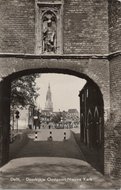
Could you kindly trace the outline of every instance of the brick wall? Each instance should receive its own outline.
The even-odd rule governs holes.
[[[14,53],[18,52],[23,53],[32,53],[34,52],[35,42],[35,4],[34,0],[9,0],[3,1],[5,0],[0,0],[0,52],[10,52]]]
[[[100,53],[98,54],[108,53],[108,4],[107,0],[90,0],[92,1],[86,0],[65,0],[64,9],[64,53],[78,53],[76,54],[82,53],[86,54],[91,53]]]
[[[117,0],[109,0],[109,29],[110,45],[110,52],[120,51],[121,49],[121,2]]]
[[[121,55],[116,54],[118,55],[110,57],[110,99],[111,105],[110,130],[107,129],[106,146],[107,151],[106,155],[107,164],[111,174],[117,177],[121,177]],[[121,51],[121,3],[117,0],[109,0],[109,36],[110,40],[109,47],[110,53],[118,51]]]
[[[86,0],[65,0],[64,3],[63,26],[63,29],[64,53],[70,54],[75,53],[73,54],[85,53],[83,54],[94,53],[107,53],[108,51],[108,5],[107,0],[94,0],[90,1]],[[0,0],[0,52],[25,53],[34,53],[35,47],[35,0]]]
[[[108,138],[110,139],[109,143],[111,152],[110,150],[111,167],[111,171],[114,175],[121,176],[121,55],[114,57],[110,60],[110,88],[111,106],[111,119],[110,124],[111,128],[109,132]]]

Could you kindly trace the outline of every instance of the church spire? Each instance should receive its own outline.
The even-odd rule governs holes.
[[[50,83],[48,84],[48,88],[47,92],[46,97],[45,110],[52,112],[53,112],[53,105],[51,95]]]

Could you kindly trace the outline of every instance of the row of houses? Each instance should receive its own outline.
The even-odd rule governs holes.
[[[72,128],[79,127],[79,120],[80,122],[79,115],[79,111],[78,113],[77,109],[69,109],[68,111],[64,111],[52,112],[45,110],[41,110],[39,109],[35,106],[28,106],[27,108],[19,109],[18,108],[19,113],[19,117],[17,120],[16,115],[16,110],[13,115],[12,113],[11,122],[11,126],[13,129],[17,129],[17,124],[19,129],[23,129],[27,128],[31,129],[50,128],[48,127],[55,128]]]

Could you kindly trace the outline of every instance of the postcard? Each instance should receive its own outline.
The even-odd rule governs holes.
[[[121,189],[121,73],[121,1],[119,0],[55,0],[1,0],[0,3],[0,189],[88,189]]]

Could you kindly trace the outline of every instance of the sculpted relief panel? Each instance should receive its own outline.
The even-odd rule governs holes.
[[[43,52],[48,53],[46,52],[51,53],[56,53],[57,47],[57,21],[56,16],[52,11],[48,11],[46,12],[45,12],[42,18],[42,40]]]
[[[46,4],[39,1],[36,5],[37,18],[36,29],[36,48],[35,53],[38,54],[61,54],[62,52],[62,4],[60,0],[60,3],[54,3]]]

